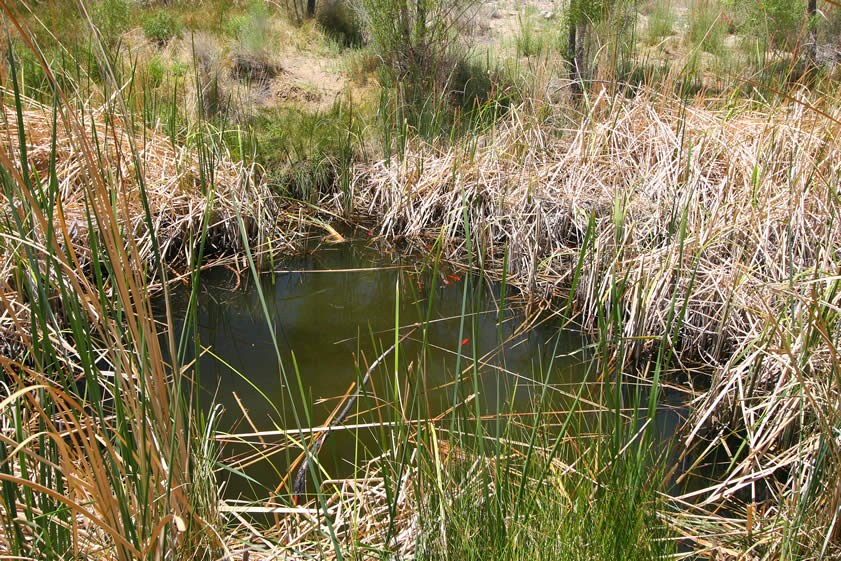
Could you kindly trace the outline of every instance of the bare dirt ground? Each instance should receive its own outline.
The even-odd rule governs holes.
[[[480,11],[480,39],[483,43],[514,36],[519,30],[521,18],[526,11],[535,12],[548,20],[557,14],[555,4],[552,0],[519,1],[515,0],[498,0],[498,1],[485,3]]]
[[[298,51],[288,51],[277,57],[283,71],[269,85],[269,97],[266,101],[267,106],[295,102],[322,109],[330,107],[343,92],[347,83],[346,75],[338,68],[337,59],[314,55]]]

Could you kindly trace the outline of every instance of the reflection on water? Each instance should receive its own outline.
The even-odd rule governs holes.
[[[410,419],[439,414],[478,389],[481,412],[501,410],[529,411],[540,394],[542,380],[551,383],[553,404],[561,409],[568,401],[557,389],[574,394],[586,375],[586,341],[579,332],[563,328],[557,320],[539,321],[535,327],[523,330],[524,315],[510,307],[500,314],[500,287],[476,277],[466,278],[448,269],[434,276],[430,268],[416,272],[417,260],[404,262],[359,243],[341,244],[283,264],[285,270],[260,278],[269,322],[254,282],[223,269],[203,274],[197,305],[196,331],[189,330],[187,341],[197,340],[205,351],[198,363],[203,407],[216,402],[224,407],[222,430],[248,432],[322,425],[336,406],[337,401],[395,339],[395,325],[399,323],[401,336],[418,326],[399,347],[398,390],[394,390],[395,355],[390,355],[373,373],[369,393],[359,401],[359,410],[370,410],[383,403],[390,404],[352,422],[367,422],[395,418],[394,403],[405,403],[400,415]],[[328,440],[319,457],[333,475],[347,474],[351,460],[359,456],[358,443],[373,443],[375,430],[357,441],[347,432],[337,432]],[[272,490],[299,450],[291,450],[250,466],[247,474]],[[184,317],[189,297],[187,289],[172,294],[174,317]],[[240,483],[232,483],[228,493],[265,496],[265,490],[250,492]],[[242,453],[246,446],[227,446],[226,454]],[[424,396],[414,402],[408,397],[416,387]],[[457,370],[465,373],[462,384],[453,384]],[[479,359],[475,384],[473,378],[474,352]],[[304,401],[312,412],[309,420],[304,412]],[[476,411],[472,402],[466,414]],[[399,390],[401,399],[392,398]]]

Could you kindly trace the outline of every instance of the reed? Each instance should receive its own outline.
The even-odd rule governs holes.
[[[358,386],[351,386],[324,425],[316,430],[288,428],[251,433],[220,435],[221,441],[247,443],[254,451],[231,466],[236,469],[283,448],[303,449],[304,468],[295,467],[271,502],[225,501],[221,509],[238,520],[231,532],[240,542],[232,554],[258,559],[306,556],[335,559],[398,555],[426,559],[523,559],[527,557],[575,559],[666,559],[674,549],[670,531],[658,514],[663,509],[662,450],[651,449],[651,412],[640,406],[644,394],[656,393],[656,386],[638,384],[625,404],[618,395],[626,389],[621,382],[605,385],[612,367],[595,357],[585,380],[574,386],[559,408],[563,389],[548,382],[554,363],[536,365],[531,379],[512,391],[532,393],[534,408],[521,411],[510,402],[489,413],[478,388],[481,376],[497,375],[503,346],[512,342],[500,337],[499,347],[482,357],[461,356],[463,345],[453,351],[459,355],[455,381],[447,384],[444,413],[432,415],[423,383],[429,363],[427,329],[435,303],[434,289],[430,294],[425,321],[405,327],[395,313],[394,346],[384,351],[367,369],[360,367]],[[314,453],[334,431],[377,435],[377,443],[363,452],[352,477],[331,477],[329,463]],[[458,337],[473,341],[478,298],[484,282],[464,282]],[[292,479],[307,467],[315,488],[306,503],[287,507]],[[422,343],[417,355],[406,357],[401,345],[408,336]],[[290,387],[301,386],[299,403],[306,404],[299,375],[287,369],[283,374]],[[260,525],[254,518],[268,513],[278,516],[274,526]],[[355,402],[354,423],[344,427],[338,422]],[[605,406],[591,400],[599,390],[610,396]],[[368,386],[372,377],[388,381],[384,390]],[[310,420],[314,413],[305,406],[298,418]],[[401,291],[397,288],[395,307],[398,311]],[[507,315],[504,303],[500,303],[500,318]],[[434,258],[428,266],[438,269]]]
[[[198,151],[175,146],[168,136],[135,124],[119,92],[99,107],[69,96],[51,72],[33,38],[4,1],[0,5],[41,65],[54,101],[47,105],[25,97],[21,92],[16,53],[10,48],[6,88],[2,90],[3,112],[0,183],[3,189],[1,286],[2,318],[2,398],[0,405],[0,479],[2,483],[0,549],[3,555],[28,558],[163,559],[220,555],[227,548],[220,534],[218,488],[213,473],[218,451],[210,437],[215,429],[215,417],[198,415],[184,379],[197,379],[195,365],[182,364],[172,317],[168,313],[163,338],[149,301],[154,291],[166,293],[170,281],[197,281],[199,271],[213,262],[207,258],[231,259],[242,243],[260,248],[271,238],[276,249],[292,243],[278,228],[278,211],[252,169],[227,159],[207,129],[196,132],[203,137]],[[103,61],[102,74],[114,80],[113,68]]]
[[[201,269],[223,263],[258,276],[263,258],[294,250],[311,207],[274,198],[257,165],[235,161],[225,147],[235,144],[238,158],[247,161],[248,139],[227,127],[212,60],[204,66],[193,42],[195,111],[175,116],[179,94],[162,99],[119,54],[119,21],[87,45],[85,72],[68,60],[50,65],[12,5],[0,3],[18,38],[10,43],[0,136],[0,246],[0,383],[0,554],[24,558],[97,557],[107,559],[345,557],[664,559],[677,535],[701,554],[818,560],[836,554],[841,541],[839,469],[838,249],[839,123],[837,92],[796,86],[781,93],[750,83],[752,98],[695,96],[687,86],[695,70],[640,88],[597,78],[575,95],[558,95],[548,70],[521,91],[496,91],[499,83],[478,79],[491,65],[436,72],[434,93],[383,89],[377,121],[367,129],[339,113],[324,145],[296,138],[282,154],[284,161],[337,154],[335,161],[292,178],[307,203],[326,191],[324,213],[372,221],[384,236],[527,292],[529,309],[561,303],[556,312],[590,334],[591,371],[563,409],[556,408],[544,379],[552,364],[535,369],[534,410],[484,414],[478,388],[489,363],[459,349],[447,413],[433,417],[423,405],[424,350],[409,362],[399,343],[406,331],[395,311],[394,356],[377,367],[389,384],[384,395],[370,394],[359,366],[359,387],[348,390],[359,430],[377,431],[378,446],[360,452],[355,477],[334,480],[318,457],[312,407],[295,410],[297,426],[258,436],[252,457],[221,466],[231,473],[284,447],[299,452],[315,492],[307,504],[293,505],[285,478],[256,506],[221,499],[215,410],[201,412],[191,389],[201,383],[197,363],[183,361],[186,344],[201,354],[199,341],[179,338],[168,308],[163,325],[153,315],[149,298],[175,282],[189,283],[195,305]],[[675,370],[690,376],[682,389],[693,401],[676,450],[658,448],[653,433],[665,384],[676,386]],[[458,339],[466,342],[476,315],[472,296],[483,284],[464,284]],[[282,372],[289,403],[308,403],[301,375],[293,365]],[[472,114],[462,121],[446,87],[462,79],[461,105]],[[382,160],[354,162],[370,150],[364,135],[376,136]],[[419,61],[395,50],[394,72]],[[709,482],[675,492],[687,479],[709,475]],[[252,515],[277,514],[275,526],[260,526]],[[318,116],[300,119],[302,131],[324,125]],[[617,46],[597,56],[624,60]],[[667,472],[669,464],[689,466],[683,475]]]
[[[115,197],[115,175],[103,174],[104,151],[78,115],[63,111],[58,91],[52,113],[49,149],[40,152],[30,143],[38,137],[37,121],[18,93],[14,63],[10,61],[13,107],[5,116],[18,132],[15,144],[7,144],[3,149],[4,233],[3,287],[2,296],[6,337],[12,336],[20,348],[2,359],[6,396],[2,403],[2,464],[4,528],[0,542],[4,555],[47,558],[103,556],[119,559],[149,557],[192,548],[205,539],[214,511],[197,512],[195,505],[214,503],[186,490],[192,486],[187,476],[199,461],[191,445],[195,427],[175,390],[181,369],[167,364],[149,306],[146,269],[153,266],[163,282],[167,277],[156,238],[151,241],[152,260],[143,261],[144,247],[131,234],[130,200]],[[59,137],[64,150],[71,142],[79,155],[59,178]],[[82,255],[71,242],[83,228],[89,232]],[[72,188],[74,176],[83,182],[75,192]],[[73,194],[82,210],[72,212]],[[85,276],[82,261],[90,265],[91,275]],[[109,129],[100,139],[103,143],[115,132]],[[144,211],[149,231],[155,225]],[[148,211],[147,201],[135,204]]]
[[[723,446],[736,433],[741,446],[722,482],[691,495],[709,505],[749,487],[757,498],[768,497],[768,511],[788,520],[791,494],[811,483],[816,491],[809,508],[801,506],[801,524],[788,524],[770,549],[778,552],[784,542],[816,544],[817,536],[830,536],[838,500],[833,481],[836,415],[832,406],[837,386],[834,346],[837,262],[839,116],[834,98],[815,98],[802,89],[760,105],[739,101],[717,109],[702,98],[681,101],[667,92],[643,88],[628,97],[603,93],[585,100],[586,111],[577,121],[541,120],[524,111],[513,111],[513,117],[490,132],[443,151],[421,141],[411,142],[402,160],[359,165],[350,191],[353,211],[376,221],[379,234],[419,245],[438,240],[445,259],[466,265],[471,244],[486,271],[501,270],[505,261],[510,282],[549,298],[572,288],[570,314],[600,339],[610,342],[620,364],[628,357],[637,362],[661,353],[682,365],[701,363],[708,374],[690,382],[699,392],[683,443],[691,450],[702,436]],[[568,114],[569,108],[552,107],[546,112],[554,116]],[[462,210],[474,226],[469,232],[463,227]],[[622,322],[603,321],[613,309]]]

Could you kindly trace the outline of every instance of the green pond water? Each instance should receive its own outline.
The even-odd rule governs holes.
[[[520,305],[507,305],[501,312],[501,285],[440,266],[437,274],[419,258],[402,256],[365,240],[323,247],[303,257],[285,260],[273,273],[263,274],[259,280],[269,317],[267,322],[256,283],[246,270],[240,276],[223,268],[202,274],[194,323],[176,322],[187,343],[186,361],[193,357],[193,342],[200,344],[198,395],[205,412],[215,403],[224,409],[219,430],[240,433],[321,426],[353,383],[363,377],[368,365],[394,343],[396,324],[400,336],[410,334],[399,347],[397,377],[393,352],[372,373],[371,382],[344,424],[358,424],[433,417],[462,402],[478,390],[478,399],[459,406],[464,418],[475,415],[477,403],[482,414],[532,411],[544,388],[552,408],[564,409],[588,375],[588,339],[578,330],[564,326],[558,318],[543,316],[524,330],[526,317]],[[331,433],[318,457],[333,477],[347,476],[366,454],[364,447],[373,448],[381,434],[376,427]],[[266,489],[274,489],[300,450],[292,448],[252,464],[243,470],[249,478],[230,476],[226,492],[229,496],[266,497]],[[181,287],[172,293],[174,318],[185,317],[190,291]],[[658,416],[659,431],[666,436],[674,432],[680,413],[670,410]],[[222,454],[231,459],[256,450],[247,444],[226,443]],[[269,436],[265,441],[289,443],[280,436]],[[586,390],[584,397],[597,400],[595,390]],[[486,424],[489,435],[497,429],[493,420]]]

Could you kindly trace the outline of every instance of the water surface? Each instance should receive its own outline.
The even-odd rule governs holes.
[[[259,288],[247,271],[236,273],[222,268],[202,275],[194,324],[187,325],[185,341],[199,345],[200,400],[205,411],[214,403],[224,407],[220,430],[247,433],[324,425],[340,398],[364,375],[369,365],[400,337],[407,336],[396,354],[388,354],[373,374],[346,425],[432,418],[457,406],[463,417],[475,417],[475,411],[493,418],[495,412],[532,412],[546,385],[550,407],[562,411],[588,375],[589,356],[586,337],[554,317],[527,315],[522,305],[509,303],[501,310],[501,286],[477,275],[466,276],[442,265],[436,273],[431,263],[387,251],[374,243],[353,242],[324,247],[304,257],[286,260],[277,270],[260,278]],[[357,439],[349,430],[333,433],[318,456],[333,476],[346,476],[367,453],[363,446],[376,450],[381,433],[375,428],[360,429]],[[243,471],[257,483],[233,477],[227,494],[266,497],[266,489],[274,489],[301,449],[291,449],[250,465]],[[174,316],[185,317],[190,292],[183,287],[172,294]],[[255,451],[247,445],[225,445],[228,458]],[[660,417],[661,432],[673,431],[677,420],[666,415]],[[586,391],[584,398],[598,400],[598,390]],[[289,443],[284,437],[268,436],[265,441]],[[486,430],[493,435],[497,424],[490,422]],[[195,354],[187,350],[187,361]]]

